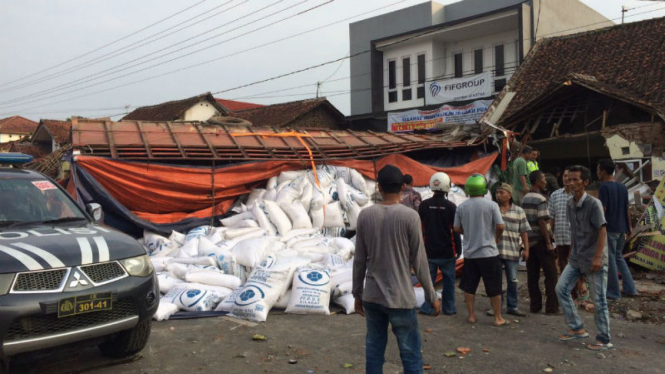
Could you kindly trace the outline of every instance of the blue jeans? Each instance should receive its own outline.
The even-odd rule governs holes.
[[[456,263],[456,259],[453,258],[449,259],[428,259],[429,269],[433,285],[435,281],[438,269],[440,269],[443,277],[442,308],[443,313],[449,315],[456,314],[455,295],[455,275],[456,271],[455,267]],[[420,306],[420,311],[425,314],[433,314],[434,311],[430,303],[426,302]]]
[[[608,273],[607,298],[612,299],[617,299],[621,298],[620,287],[618,273],[621,273],[622,277],[623,289],[625,294],[633,295],[637,293],[632,275],[626,262],[623,257],[623,250],[625,242],[625,233],[615,233],[607,232],[608,248],[608,258],[609,262]]]
[[[366,318],[367,329],[366,342],[366,374],[382,374],[385,360],[385,353],[388,337],[388,328],[390,324],[396,337],[405,374],[424,374],[421,350],[421,341],[417,318],[416,309],[391,309],[375,303],[363,302]]]
[[[608,267],[604,265],[600,271],[592,272],[585,274],[588,285],[589,285],[590,297],[594,305],[594,320],[598,331],[595,339],[605,344],[610,342],[610,331],[609,312],[606,298],[606,294],[608,274]],[[584,325],[578,313],[572,297],[571,293],[579,278],[583,275],[579,269],[574,267],[569,264],[565,268],[560,277],[556,286],[556,293],[563,311],[565,321],[568,327],[573,331],[579,331],[583,329]]]
[[[518,287],[517,285],[518,281],[517,277],[518,271],[519,261],[515,261],[502,259],[502,262],[505,268],[505,272],[507,285],[507,311],[516,311],[518,308]],[[502,304],[503,302],[503,296],[502,298]]]

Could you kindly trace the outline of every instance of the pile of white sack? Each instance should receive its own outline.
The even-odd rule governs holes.
[[[225,311],[236,317],[259,322],[266,320],[271,308],[285,309],[286,313],[305,314],[330,314],[330,301],[345,309],[347,314],[354,313],[354,300],[352,294],[352,265],[356,238],[348,239],[343,237],[347,230],[354,230],[360,211],[372,205],[371,197],[376,193],[376,182],[365,178],[355,170],[345,167],[320,166],[315,173],[310,170],[284,172],[268,181],[265,189],[255,189],[237,207],[238,214],[221,220],[221,227],[200,226],[185,234],[174,231],[168,238],[146,231],[141,241],[148,251],[156,271],[162,296],[155,320],[165,320],[178,311]]]

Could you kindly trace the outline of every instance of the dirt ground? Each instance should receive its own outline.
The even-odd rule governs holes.
[[[272,312],[265,323],[255,324],[224,317],[154,323],[149,344],[138,356],[125,361],[113,361],[102,357],[95,348],[77,349],[71,348],[19,357],[12,365],[12,373],[89,373],[114,374],[193,373],[364,373],[365,331],[364,319],[357,315],[345,315],[338,310],[333,316],[303,316]],[[479,296],[477,304],[479,322],[474,325],[467,324],[462,295],[457,293],[457,316],[419,317],[419,327],[422,335],[424,361],[431,369],[425,373],[540,373],[550,367],[553,373],[663,373],[665,366],[665,313],[665,294],[623,300],[615,303],[610,327],[615,348],[600,354],[586,350],[582,342],[559,343],[556,336],[565,330],[562,316],[530,315],[524,318],[510,318],[512,325],[500,328],[492,326],[492,320],[483,313],[490,306],[487,298]],[[402,371],[395,339],[391,336],[386,356],[385,373],[398,373]],[[628,322],[621,308],[639,308],[645,318]],[[593,337],[595,330],[592,313],[581,312],[581,316]],[[470,348],[468,355],[445,356],[461,347]],[[653,280],[638,280],[651,287],[662,286]],[[256,334],[264,335],[268,340],[256,342],[251,338]],[[520,272],[520,288],[526,287],[525,273]],[[527,300],[520,299],[520,309],[528,310]]]

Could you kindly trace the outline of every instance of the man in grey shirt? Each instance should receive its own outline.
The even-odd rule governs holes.
[[[404,188],[402,172],[394,166],[388,164],[378,174],[379,189],[383,198],[382,203],[363,210],[358,218],[357,227],[356,249],[353,266],[353,292],[356,312],[365,317],[367,326],[366,345],[366,373],[383,373],[389,323],[397,339],[405,374],[423,373],[421,342],[416,311],[416,301],[410,275],[411,267],[415,270],[416,275],[424,289],[426,302],[430,302],[435,311],[434,316],[440,314],[441,306],[431,280],[422,235],[421,223],[418,213],[412,209],[400,204],[400,195]]]
[[[580,277],[584,275],[589,285],[591,299],[594,305],[594,319],[598,330],[595,342],[587,345],[587,349],[599,351],[611,348],[609,314],[606,297],[608,274],[608,251],[606,241],[606,224],[603,207],[599,200],[589,195],[585,191],[586,186],[590,183],[590,171],[582,166],[574,166],[569,169],[569,183],[573,193],[573,198],[567,201],[567,215],[571,225],[572,247],[569,261],[561,275],[556,287],[556,293],[563,311],[565,320],[569,328],[567,332],[559,336],[560,341],[567,341],[581,339],[589,337],[579,316],[572,298],[571,292]]]
[[[482,278],[494,312],[494,326],[503,326],[509,324],[508,320],[503,319],[501,313],[502,275],[502,266],[497,246],[504,230],[504,224],[499,206],[494,202],[483,198],[487,193],[487,182],[481,174],[474,174],[467,179],[465,186],[465,191],[471,198],[457,207],[454,223],[455,232],[464,235],[463,246],[464,265],[462,278],[458,287],[465,293],[465,300],[468,310],[467,322],[473,323],[477,321],[475,313],[475,295],[479,283]]]

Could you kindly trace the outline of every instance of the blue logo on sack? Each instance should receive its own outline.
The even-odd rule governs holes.
[[[330,283],[330,279],[329,274],[316,271],[311,271],[309,272],[304,272],[298,275],[298,279],[303,283],[307,285],[319,287]],[[305,276],[303,279],[303,274]]]
[[[307,278],[312,281],[315,282],[316,282],[322,279],[324,277],[318,272],[312,272],[308,274],[307,273]]]
[[[201,293],[201,291],[197,290],[191,290],[186,293],[187,297],[193,298]]]
[[[255,295],[254,291],[250,290],[246,290],[248,291],[245,291],[240,294],[240,298],[242,301],[246,301],[254,297]]]
[[[431,95],[434,96],[441,92],[442,88],[441,87],[437,82],[433,82],[429,87]]]
[[[251,305],[260,301],[264,299],[265,295],[263,291],[258,287],[252,285],[250,286],[246,286],[244,291],[237,296],[235,300],[235,304],[242,307]]]

